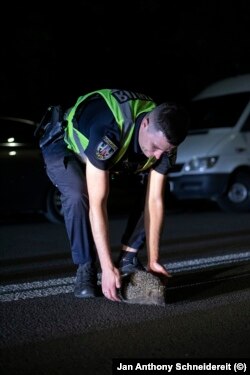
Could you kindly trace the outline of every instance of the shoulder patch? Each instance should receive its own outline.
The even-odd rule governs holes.
[[[101,142],[97,145],[95,154],[98,160],[106,160],[108,159],[114,154],[118,147],[106,136],[104,136]]]

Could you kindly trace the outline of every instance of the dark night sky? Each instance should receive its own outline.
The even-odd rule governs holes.
[[[51,10],[47,5],[35,5],[27,8],[21,3],[5,12],[5,23],[1,23],[1,69],[0,73],[1,87],[0,98],[2,114],[26,116],[38,120],[47,106],[53,104],[72,105],[76,98],[90,90],[106,87],[126,88],[144,92],[154,97],[157,101],[170,100],[186,101],[210,82],[232,75],[250,72],[250,0],[226,1],[178,1],[155,1],[114,2],[92,0],[77,2],[77,6],[69,3]]]

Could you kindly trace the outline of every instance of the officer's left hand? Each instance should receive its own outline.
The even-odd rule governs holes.
[[[147,268],[148,272],[154,273],[156,274],[160,274],[167,277],[172,277],[172,276],[166,269],[166,268],[157,262],[152,262],[154,263],[150,263]]]

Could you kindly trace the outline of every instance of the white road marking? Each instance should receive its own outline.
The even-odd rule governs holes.
[[[68,277],[66,278],[53,279],[45,281],[38,281],[25,283],[5,285],[0,287],[0,302],[9,302],[33,298],[46,297],[54,295],[72,293],[74,290],[75,277]],[[246,251],[244,252],[227,254],[225,255],[209,257],[197,258],[187,260],[172,262],[168,262],[165,266],[171,273],[175,274],[181,272],[202,269],[225,264],[229,264],[242,262],[250,260],[250,251]]]
[[[71,293],[74,291],[74,287],[75,277],[66,277],[68,278],[53,279],[45,281],[37,281],[28,283],[12,284],[0,287],[0,302],[7,302],[28,299],[28,298],[47,297],[53,295]]]
[[[185,261],[171,262],[165,265],[169,271],[174,271],[175,273],[180,272],[211,267],[226,264],[231,264],[237,262],[246,261],[250,260],[250,251],[246,251],[244,252],[227,254],[221,256],[207,257],[191,259]]]

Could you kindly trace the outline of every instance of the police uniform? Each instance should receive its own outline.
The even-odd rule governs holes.
[[[60,136],[50,144],[41,147],[46,165],[47,174],[60,191],[65,223],[71,247],[73,261],[76,265],[94,261],[96,256],[89,218],[89,205],[84,162],[86,158],[96,167],[102,170],[116,171],[125,174],[140,176],[135,183],[140,183],[143,191],[145,192],[145,177],[150,167],[163,174],[167,174],[168,169],[172,166],[176,158],[176,152],[171,155],[164,154],[160,160],[149,159],[142,153],[138,141],[138,135],[141,122],[147,112],[151,111],[156,105],[150,98],[127,91],[115,90],[99,90],[78,99],[77,103],[65,115],[67,122],[64,138]],[[129,246],[138,250],[142,248],[145,242],[145,234],[143,218],[143,210],[144,202],[135,207],[131,213],[124,233],[121,240],[122,244]],[[118,113],[121,105],[123,113]]]

